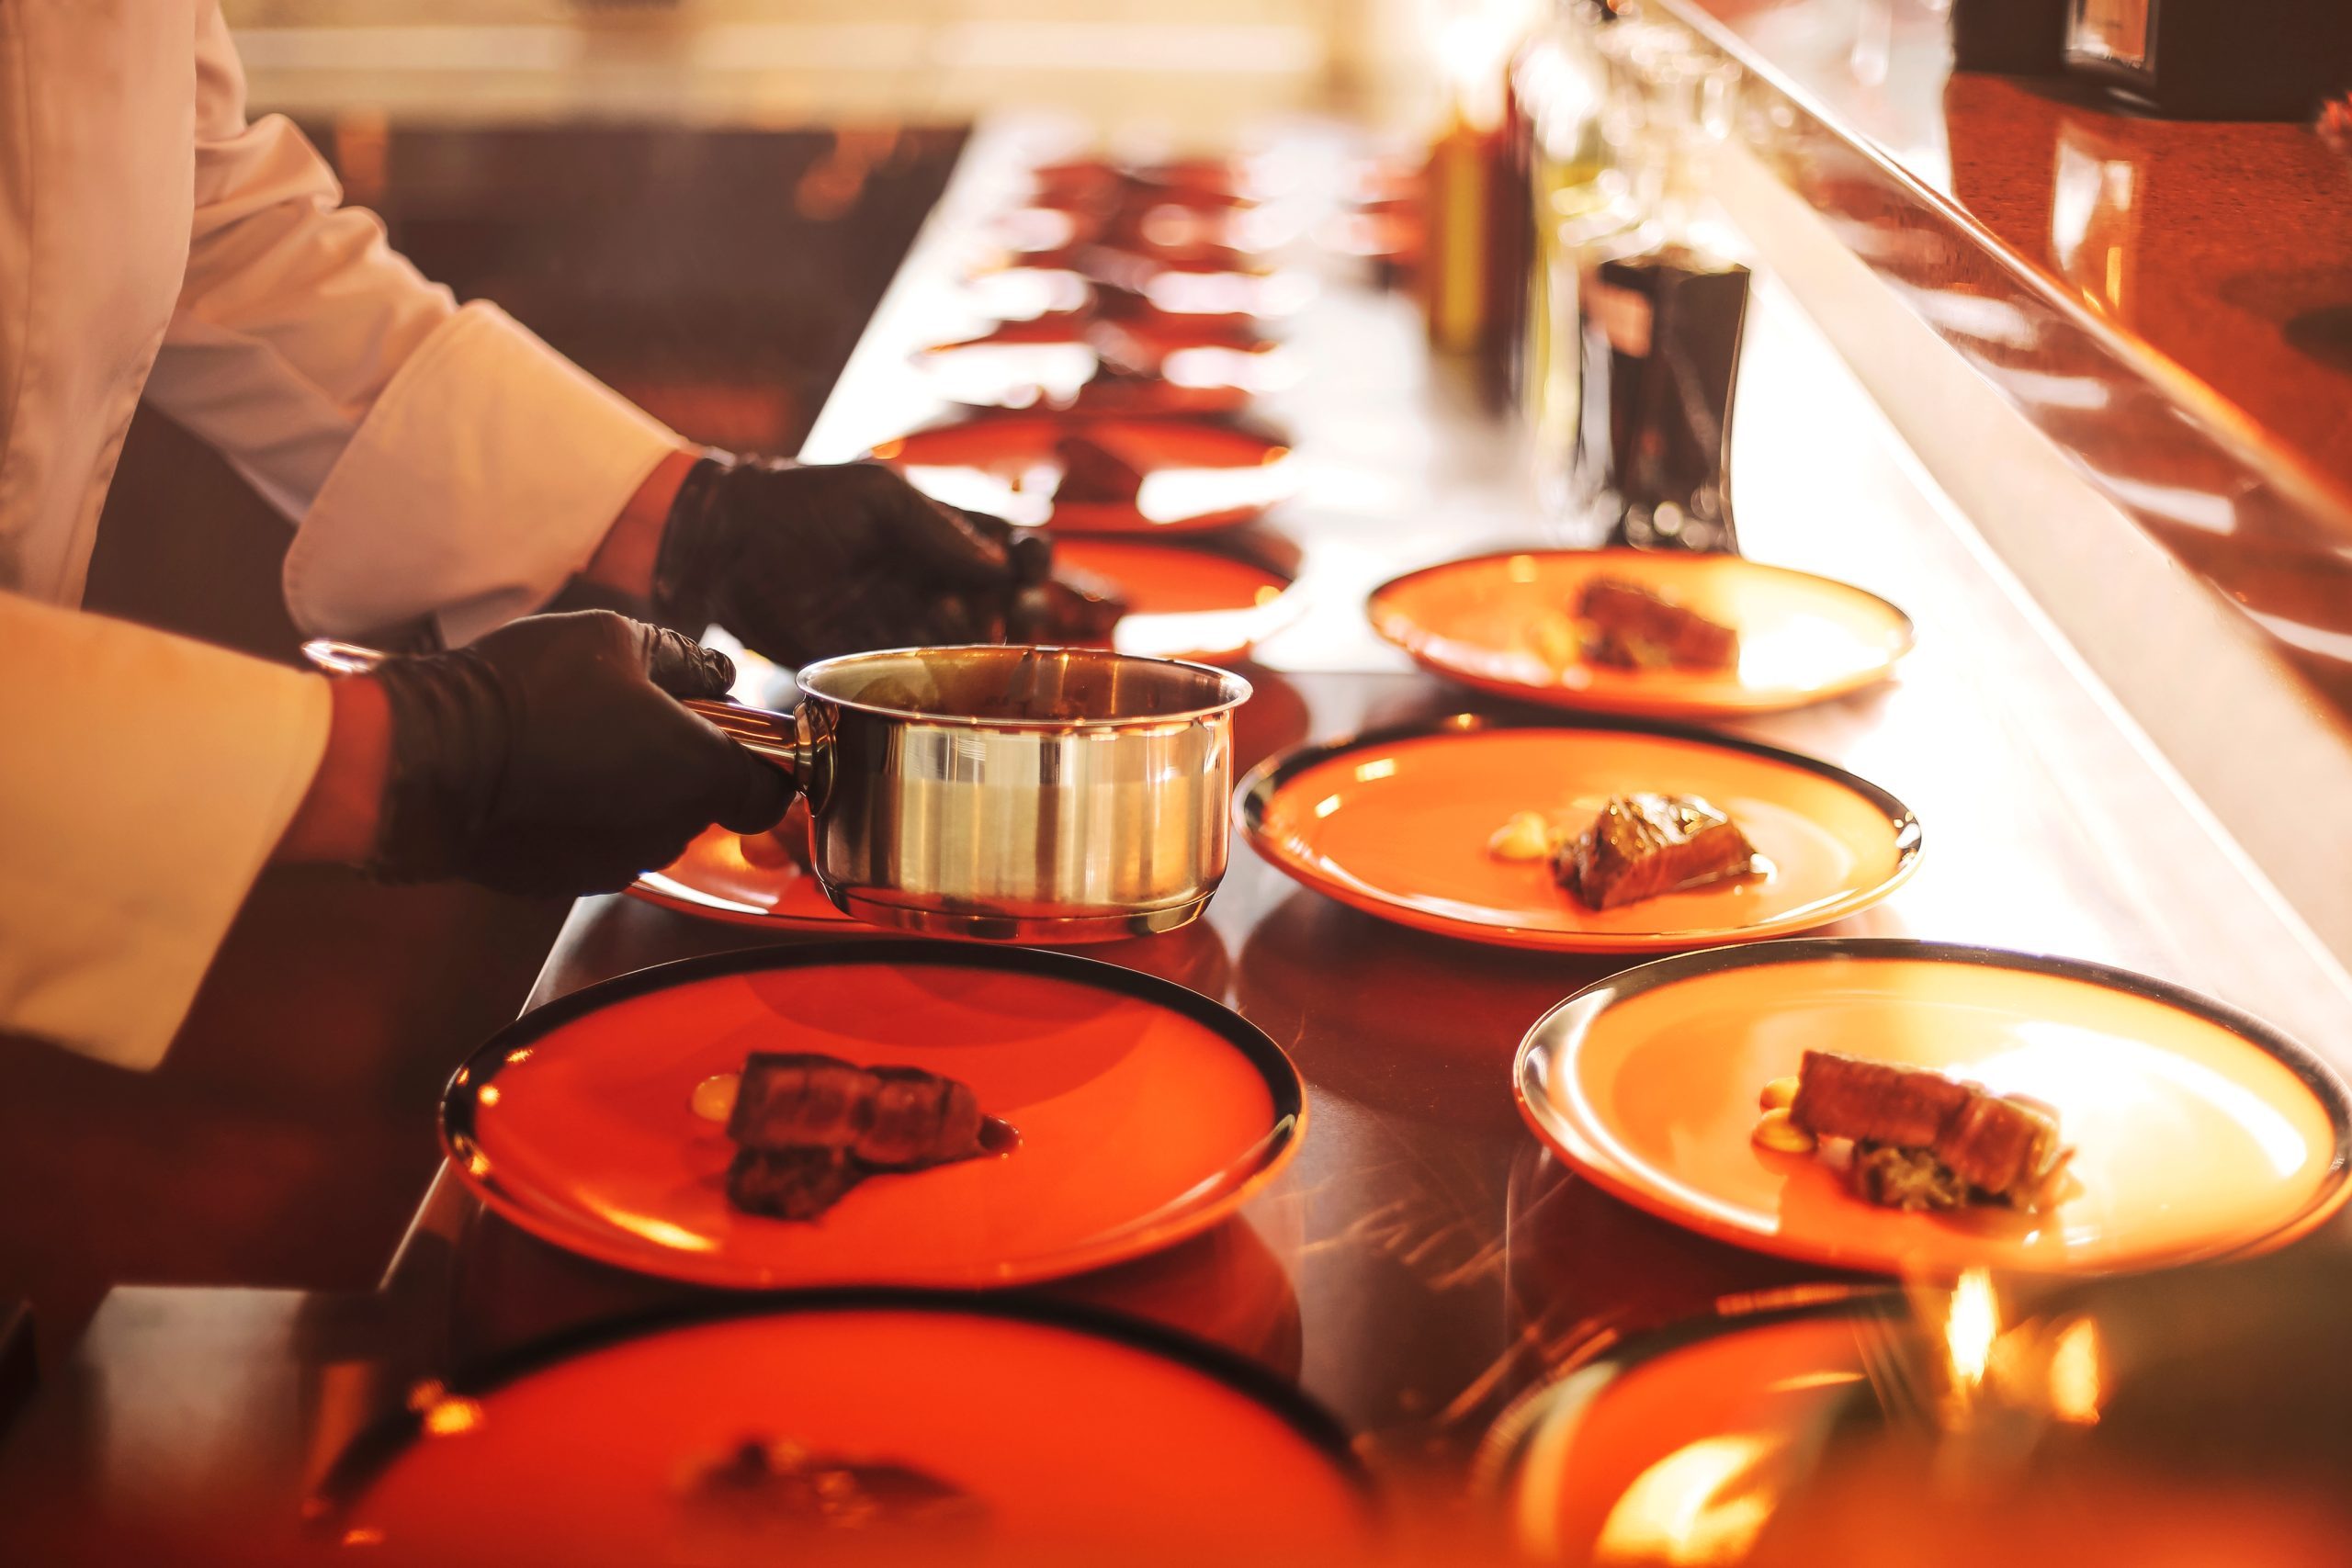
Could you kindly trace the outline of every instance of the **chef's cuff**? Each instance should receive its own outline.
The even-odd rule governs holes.
[[[294,622],[308,633],[351,637],[434,614],[447,642],[458,645],[544,605],[587,563],[620,511],[663,457],[685,446],[675,434],[557,353],[498,308],[479,300],[459,310],[428,338],[386,388],[334,468],[298,531],[285,565],[284,587]]]
[[[0,790],[7,852],[0,854],[0,1031],[39,1037],[127,1068],[150,1069],[164,1057],[253,884],[300,805],[327,742],[332,706],[325,679],[125,623],[0,595],[0,665],[40,673],[0,684],[0,732],[11,737]]]

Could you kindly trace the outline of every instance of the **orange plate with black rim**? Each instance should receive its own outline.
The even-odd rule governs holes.
[[[859,1284],[969,1287],[1020,1284],[1125,1261],[1197,1234],[1229,1214],[1289,1159],[1305,1127],[1304,1089],[1280,1048],[1229,1010],[1178,986],[1117,966],[1042,952],[884,940],[714,955],[650,968],[582,990],[528,1014],[474,1055],[444,1094],[442,1134],[455,1169],[487,1204],[543,1240],[611,1265],[701,1284],[759,1289]],[[752,1051],[812,1052],[861,1065],[919,1066],[970,1084],[984,1112],[1011,1123],[1020,1141],[1011,1152],[865,1181],[814,1223],[793,1223],[741,1213],[728,1202],[722,1179],[734,1145],[690,1106],[697,1084],[741,1067]]]
[[[1141,534],[1193,531],[1228,526],[1255,517],[1286,495],[1291,486],[1287,446],[1270,434],[1234,424],[1183,420],[1065,414],[1000,413],[921,431],[876,446],[874,456],[902,469],[916,485],[959,502],[988,500],[975,486],[998,486],[1016,491],[1058,475],[1056,442],[1062,435],[1082,435],[1143,476],[1141,491],[1134,501],[1056,501],[1046,521],[1061,534]]]
[[[1724,555],[1617,549],[1508,552],[1433,566],[1391,581],[1372,594],[1366,611],[1376,631],[1434,672],[1482,690],[1578,709],[1674,718],[1783,710],[1840,695],[1885,680],[1913,643],[1913,626],[1902,612],[1876,595],[1832,580]],[[1734,672],[1614,669],[1576,658],[1566,618],[1586,583],[1600,577],[1630,582],[1738,630],[1741,658]]]
[[[698,835],[677,860],[660,871],[643,873],[628,891],[632,895],[665,908],[734,922],[789,930],[867,929],[829,901],[809,866],[812,852],[805,803],[797,800],[772,835],[741,835],[716,826]],[[797,854],[785,849],[784,838],[791,839]]]
[[[1554,951],[1637,952],[1697,947],[1787,935],[1850,915],[1883,898],[1910,874],[1921,849],[1920,829],[1910,810],[1883,791],[1826,762],[1751,742],[1628,721],[1565,725],[1513,724],[1465,715],[1294,750],[1258,767],[1242,784],[1242,828],[1257,850],[1295,880],[1356,908],[1408,926],[1492,944]],[[1488,853],[1488,839],[1518,812],[1543,812],[1562,830],[1580,830],[1610,795],[1645,792],[1700,796],[1731,815],[1768,864],[1762,874],[1601,910],[1591,910],[1556,883],[1544,861],[1501,861]]]
[[[1643,965],[1587,988],[1538,1021],[1520,1049],[1514,1084],[1524,1116],[1553,1149],[1608,1191],[1701,1234],[1758,1250],[1838,1267],[1944,1278],[1973,1267],[2048,1273],[2092,1273],[2157,1267],[2268,1249],[2315,1226],[2346,1201],[2352,1103],[2340,1078],[2308,1053],[2262,1022],[2167,983],[2088,964],[1941,943],[1862,939],[1790,942],[1687,955]],[[2074,1156],[2055,1205],[2036,1215],[1986,1204],[1948,1213],[1900,1213],[1862,1201],[1827,1156],[1766,1151],[1751,1141],[1762,1086],[1797,1071],[1809,1047],[1925,1068],[2051,1104]]]
[[[477,1381],[422,1396],[400,1420],[369,1432],[334,1470],[310,1512],[323,1536],[402,1563],[561,1563],[572,1568],[838,1562],[1090,1563],[1132,1556],[1142,1528],[1155,1562],[1356,1560],[1372,1545],[1370,1485],[1329,1417],[1258,1370],[1162,1336],[1066,1309],[982,1310],[933,1298],[877,1297],[823,1302],[575,1340],[493,1368]],[[774,1474],[802,1467],[827,1479],[778,1483]]]

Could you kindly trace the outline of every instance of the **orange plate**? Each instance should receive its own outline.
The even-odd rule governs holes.
[[[1288,578],[1269,568],[1226,554],[1157,543],[1074,536],[1055,543],[1056,564],[1098,576],[1116,586],[1127,608],[1114,635],[1120,651],[1159,657],[1193,659],[1238,656],[1288,620],[1302,607]]]
[[[1408,926],[1492,944],[1557,951],[1641,952],[1750,941],[1803,931],[1851,914],[1888,896],[1912,871],[1921,848],[1920,828],[1907,807],[1875,786],[1825,762],[1754,743],[1632,722],[1575,726],[1521,725],[1463,715],[1288,752],[1256,768],[1241,784],[1243,829],[1257,850],[1292,877],[1344,903]],[[1501,862],[1487,854],[1488,838],[1518,812],[1534,810],[1579,825],[1609,796],[1635,791],[1698,795],[1730,814],[1772,867],[1768,874],[1596,912],[1555,884],[1544,862]]]
[[[1940,1277],[1972,1268],[2083,1274],[2163,1266],[2273,1247],[2317,1224],[2346,1201],[2350,1100],[2334,1073],[2267,1025],[2174,986],[2097,965],[1948,944],[1875,939],[1796,942],[1688,955],[1643,965],[1578,992],[1536,1023],[1520,1049],[1514,1082],[1523,1113],[1547,1144],[1608,1191],[1706,1235],[1771,1253],[1838,1267]],[[1758,1090],[1773,1078],[1795,1074],[1807,1047],[1926,1067],[2051,1103],[2075,1155],[2063,1201],[2039,1216],[1984,1206],[1953,1216],[1897,1213],[1860,1201],[1823,1156],[1767,1152],[1751,1143]]]
[[[1371,1544],[1370,1487],[1330,1418],[1257,1370],[1139,1329],[1067,1311],[986,1312],[931,1300],[885,1297],[804,1305],[590,1340],[498,1369],[481,1383],[447,1391],[358,1443],[328,1480],[314,1513],[326,1535],[401,1562],[559,1563],[583,1568],[692,1562],[711,1568],[783,1562],[1079,1562],[1114,1557],[1146,1527],[1161,1561],[1213,1561],[1234,1552],[1352,1560]],[[926,1527],[884,1517],[798,1528],[744,1502],[695,1506],[693,1478],[748,1441],[797,1445],[815,1456],[908,1468],[966,1495],[975,1513]]]
[[[802,860],[771,854],[757,863],[746,855],[743,837],[716,825],[696,837],[679,859],[660,871],[642,874],[628,890],[633,896],[666,908],[735,922],[785,929],[868,929],[831,904]],[[786,825],[801,834],[805,855],[808,828],[804,803],[796,800]]]
[[[1394,580],[1374,592],[1366,610],[1376,631],[1430,670],[1479,689],[1585,710],[1684,717],[1782,710],[1837,696],[1884,680],[1913,643],[1913,627],[1902,612],[1878,597],[1835,581],[1727,556],[1616,549],[1497,554],[1435,566]],[[1636,583],[1739,630],[1742,655],[1736,674],[1619,670],[1576,661],[1557,667],[1543,652],[1535,630],[1547,614],[1566,611],[1587,581],[1604,576]]]
[[[1123,968],[1041,952],[897,940],[725,953],[661,965],[586,988],[530,1013],[483,1046],[454,1077],[443,1100],[442,1135],[454,1167],[484,1201],[543,1240],[612,1265],[701,1284],[760,1289],[854,1284],[982,1287],[1056,1278],[1141,1256],[1203,1231],[1236,1209],[1291,1156],[1304,1127],[1305,1101],[1296,1072],[1276,1045],[1229,1010],[1182,987]],[[741,1214],[727,1201],[721,1180],[734,1145],[689,1107],[695,1085],[740,1067],[752,1050],[820,1052],[862,1065],[909,1065],[961,1079],[1022,1138],[1014,1152],[866,1181],[816,1223],[798,1224]]]
[[[1572,1562],[1738,1562],[1783,1499],[1805,1483],[1824,1429],[1851,1400],[1872,1401],[1855,1320],[1862,1314],[1884,1313],[1890,1333],[1911,1333],[1900,1295],[1877,1301],[1852,1300],[1739,1320],[1713,1320],[1645,1337],[1630,1348],[1576,1367],[1522,1398],[1498,1423],[1480,1456],[1481,1472],[1506,1496],[1520,1547],[1534,1561]],[[1681,1555],[1699,1540],[1710,1549],[1702,1559]]]
[[[1046,520],[1060,534],[1122,534],[1177,532],[1228,526],[1258,515],[1287,491],[1289,448],[1268,435],[1234,425],[1168,419],[1010,413],[989,415],[912,434],[876,447],[874,456],[906,470],[910,479],[963,500],[972,475],[1019,491],[1058,471],[1054,441],[1064,434],[1081,434],[1145,476],[1143,492],[1135,502],[1057,502]]]

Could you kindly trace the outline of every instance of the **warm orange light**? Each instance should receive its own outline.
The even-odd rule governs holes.
[[[457,1436],[473,1430],[482,1423],[484,1413],[479,1402],[461,1398],[444,1398],[427,1408],[423,1414],[423,1427],[427,1434],[436,1437]]]
[[[2098,1422],[2103,1393],[2101,1350],[2096,1325],[2088,1318],[2075,1320],[2060,1332],[2052,1349],[2048,1380],[2050,1408],[2057,1419],[2077,1425],[2092,1425]]]
[[[1944,1338],[1955,1394],[1964,1400],[1972,1398],[1982,1384],[1999,1330],[1998,1304],[1988,1271],[1973,1268],[1962,1274],[1954,1285],[1947,1310]]]

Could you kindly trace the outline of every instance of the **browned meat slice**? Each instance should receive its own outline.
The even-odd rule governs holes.
[[[2031,1209],[2041,1203],[2065,1157],[2053,1111],[2019,1097],[1997,1096],[1930,1071],[1857,1059],[1830,1052],[1807,1051],[1790,1112],[1792,1122],[1817,1136],[1850,1138],[1859,1145],[1853,1173],[1858,1190],[1874,1201],[1905,1208],[1953,1206],[1972,1191]]]
[[[1056,501],[1094,503],[1134,502],[1139,495],[1145,475],[1107,449],[1083,435],[1064,435],[1057,441],[1056,450],[1064,468],[1055,491]]]
[[[726,1190],[730,1203],[746,1213],[795,1221],[812,1221],[825,1213],[865,1179],[867,1168],[838,1150],[810,1149],[767,1150],[740,1147],[727,1170]]]
[[[1931,1072],[1810,1050],[1804,1056],[1796,1096],[1790,1108],[1792,1121],[1815,1135],[1839,1137],[1925,1149],[1934,1145],[1945,1128],[1978,1094],[1969,1086]]]
[[[1575,608],[1575,617],[1592,627],[1584,652],[1592,662],[1624,668],[1674,668],[1710,671],[1735,670],[1740,654],[1736,629],[1712,620],[1634,583],[1600,576],[1587,581]]]
[[[863,1113],[876,1086],[864,1070],[837,1058],[815,1054],[753,1053],[747,1059],[727,1134],[741,1146],[770,1150],[817,1149],[848,1150],[858,1139]]]
[[[1591,828],[1562,845],[1554,858],[1554,876],[1589,908],[1604,910],[1673,891],[1749,873],[1754,865],[1755,849],[1738,827],[1718,808],[1697,797],[1641,794],[1610,798]]]
[[[910,1067],[861,1068],[835,1058],[817,1054],[753,1053],[747,1061],[727,1133],[744,1148],[774,1152],[830,1151],[851,1156],[873,1168],[905,1169],[977,1156],[979,1151],[980,1113],[972,1089],[960,1082]]]

